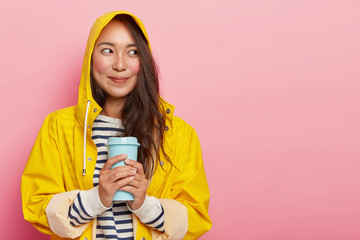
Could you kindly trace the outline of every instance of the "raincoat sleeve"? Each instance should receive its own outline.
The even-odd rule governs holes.
[[[26,165],[22,176],[21,185],[22,203],[24,218],[28,221],[41,232],[47,234],[60,234],[51,230],[58,228],[64,229],[62,225],[69,225],[69,228],[72,228],[68,237],[73,237],[81,234],[87,226],[81,226],[81,228],[76,229],[71,226],[67,217],[68,210],[79,191],[78,190],[67,192],[64,185],[62,166],[60,160],[60,147],[58,144],[58,129],[56,113],[51,113],[45,120],[40,130]],[[65,214],[58,214],[62,212]]]
[[[196,133],[192,127],[180,119],[180,123],[175,132],[177,141],[176,145],[178,149],[175,154],[175,165],[178,169],[173,169],[174,173],[174,180],[171,192],[171,199],[159,199],[164,208],[165,214],[165,232],[169,239],[197,239],[211,228],[212,224],[208,213],[209,199],[210,195],[203,164],[201,150],[199,140]]]

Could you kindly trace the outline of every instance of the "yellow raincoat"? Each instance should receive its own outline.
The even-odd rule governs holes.
[[[102,109],[95,101],[92,96],[90,84],[90,66],[92,53],[95,42],[102,30],[111,19],[118,14],[127,14],[133,17],[142,30],[145,36],[147,36],[144,26],[136,16],[124,11],[118,11],[105,14],[95,21],[90,33],[84,59],[79,94],[78,105],[53,112],[47,117],[40,130],[22,176],[21,186],[22,200],[24,218],[36,227],[39,231],[51,235],[51,239],[59,239],[72,238],[88,240],[95,239],[96,225],[96,219],[89,223],[78,227],[73,227],[67,217],[69,208],[79,191],[93,188],[93,174],[95,167],[97,155],[97,149],[91,138],[93,122]],[[173,116],[174,107],[161,99],[167,116],[166,122],[167,130],[165,134],[165,150],[173,163],[178,169],[172,168],[162,155],[161,160],[165,162],[163,169],[158,166],[151,180],[147,194],[159,198],[165,212],[165,233],[161,233],[148,227],[137,219],[133,213],[133,226],[135,239],[196,239],[211,228],[211,221],[208,214],[209,192],[203,165],[199,141],[194,129],[178,117]]]

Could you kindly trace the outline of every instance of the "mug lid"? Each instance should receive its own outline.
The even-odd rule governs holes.
[[[110,137],[109,139],[108,137],[107,145],[111,145],[124,144],[135,145],[139,146],[140,144],[138,142],[136,137]]]

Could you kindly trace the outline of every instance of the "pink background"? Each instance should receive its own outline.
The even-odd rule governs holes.
[[[59,1],[35,0],[27,1],[2,1],[0,6],[1,90],[1,183],[0,230],[2,239],[49,239],[23,220],[20,198],[20,178],[28,156],[42,122],[50,112],[76,103],[82,59],[89,30],[94,20],[103,13],[111,10],[124,9],[137,14],[146,25],[155,55],[161,70],[162,91],[165,98],[176,106],[176,113],[196,129],[202,144],[203,156],[211,193],[210,212],[214,228],[200,239],[293,240],[302,239],[351,240],[360,239],[360,107],[360,14],[360,2],[355,0],[311,0],[278,0],[166,1],[91,1]]]

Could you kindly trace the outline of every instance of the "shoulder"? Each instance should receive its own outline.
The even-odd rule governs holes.
[[[190,133],[195,132],[194,128],[184,120],[181,118],[177,116],[173,116],[172,119],[172,124],[175,132],[176,131],[178,133],[185,133],[189,134]]]
[[[69,107],[57,110],[49,114],[48,115],[45,120],[43,125],[46,126],[50,127],[63,128],[68,128],[72,126],[73,126],[75,118],[75,106],[70,106],[72,107]]]
[[[163,108],[166,112],[167,117],[166,120],[166,124],[169,129],[169,135],[171,135],[177,138],[186,138],[195,135],[196,137],[196,133],[193,127],[181,118],[173,114],[175,109],[175,107],[171,104],[167,102],[163,99],[161,99],[161,103],[163,107]]]
[[[195,146],[199,145],[199,139],[197,134],[194,128],[189,124],[181,118],[176,116],[173,116],[172,120],[172,124],[173,130],[172,135],[176,143],[177,148],[183,148],[188,146],[189,145]]]
[[[61,109],[57,110],[49,114],[50,117],[64,119],[68,118],[75,117],[75,110],[76,106],[71,106]]]
[[[172,123],[173,130],[171,138],[173,140],[172,149],[174,153],[172,161],[177,168],[181,171],[185,171],[186,168],[197,169],[201,168],[202,164],[202,160],[201,147],[199,139],[197,134],[194,128],[188,123],[181,118],[173,115],[172,119]],[[186,161],[183,160],[186,159]]]
[[[75,107],[77,106],[70,106],[72,107],[68,107],[61,109],[57,110],[49,114],[47,117],[48,120],[57,121],[62,121],[60,122],[67,121],[75,119]]]

